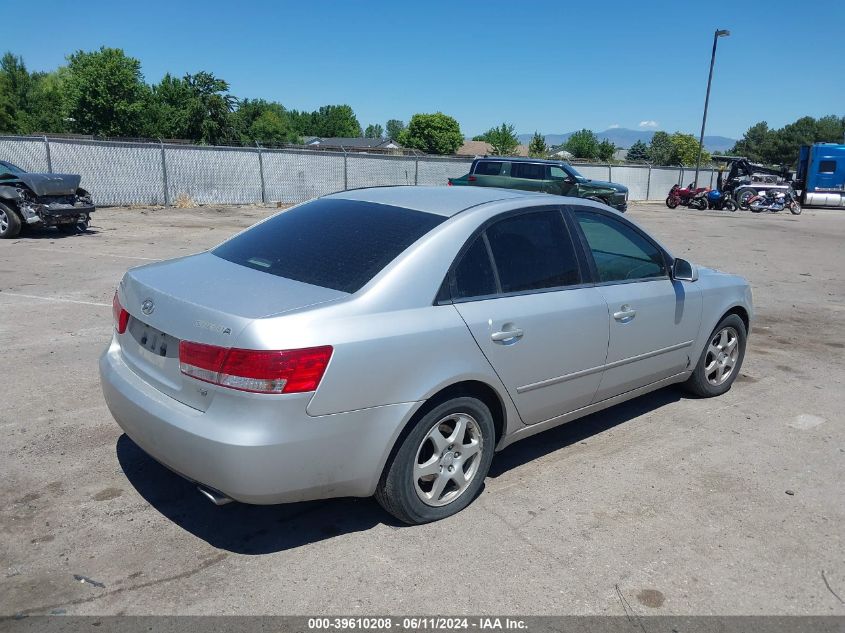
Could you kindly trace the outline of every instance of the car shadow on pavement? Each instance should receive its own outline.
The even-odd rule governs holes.
[[[217,548],[239,554],[258,555],[287,550],[344,534],[367,530],[382,523],[395,528],[403,526],[380,508],[374,500],[347,498],[265,506],[232,503],[224,506],[215,506],[198,492],[195,485],[169,470],[150,457],[124,433],[117,441],[116,448],[117,458],[129,482],[150,505],[181,528]]]
[[[381,524],[397,529],[406,526],[383,511],[373,499],[346,498],[266,506],[232,503],[218,508],[198,492],[195,485],[169,470],[150,457],[123,433],[116,444],[117,458],[129,482],[152,507],[184,530],[220,549],[246,555],[258,555],[287,550],[344,534],[367,530]],[[635,399],[520,441],[496,455],[488,476],[495,478],[518,466],[596,435],[625,422],[679,400],[683,397],[679,389],[667,388]]]
[[[64,233],[52,227],[46,227],[38,228],[28,227],[14,238],[15,241],[20,240],[61,240],[71,238],[81,238],[90,237],[96,235],[100,232],[96,228],[91,227],[84,233]]]
[[[496,455],[491,466],[488,477],[497,478],[512,469],[553,452],[562,449],[596,435],[639,416],[649,413],[686,397],[678,387],[668,387],[636,398],[590,415],[564,424],[517,442]]]

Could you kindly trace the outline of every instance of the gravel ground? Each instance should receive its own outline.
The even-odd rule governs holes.
[[[639,204],[628,212],[682,257],[746,276],[752,282],[757,314],[742,375],[729,394],[713,400],[692,400],[676,389],[666,389],[520,442],[498,455],[481,497],[459,516],[423,527],[399,527],[371,499],[348,499],[270,507],[212,506],[187,483],[147,458],[120,431],[102,402],[96,363],[111,333],[111,297],[126,268],[207,248],[272,212],[263,208],[104,209],[97,212],[89,235],[66,237],[47,230],[0,243],[0,433],[0,614],[65,612],[69,614],[482,614],[625,614],[626,605],[639,614],[845,614],[845,431],[842,424],[845,333],[845,212],[808,210],[801,216],[691,211]],[[73,579],[75,573],[102,583],[102,587]]]

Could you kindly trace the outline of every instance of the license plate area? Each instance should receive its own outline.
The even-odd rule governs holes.
[[[163,332],[135,318],[130,318],[128,329],[130,335],[136,343],[135,351],[144,361],[161,369],[173,368],[174,363],[178,366],[179,350],[179,339]]]

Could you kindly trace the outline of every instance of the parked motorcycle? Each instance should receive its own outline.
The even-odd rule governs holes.
[[[791,188],[784,191],[778,190],[773,190],[761,191],[755,196],[750,197],[747,202],[751,211],[757,213],[765,211],[774,212],[778,212],[788,208],[793,215],[800,215],[802,210],[794,191]]]
[[[707,209],[707,201],[705,197],[707,189],[703,187],[695,188],[692,182],[686,188],[682,188],[677,184],[672,187],[666,199],[666,204],[671,210],[681,205],[701,210]]]
[[[709,209],[720,210],[725,210],[733,212],[737,210],[737,205],[734,199],[729,195],[719,189],[714,189],[707,192],[706,196]]]

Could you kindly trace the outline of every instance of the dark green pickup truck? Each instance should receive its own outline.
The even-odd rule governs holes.
[[[549,193],[558,195],[584,198],[601,202],[623,213],[627,210],[628,188],[616,183],[586,179],[566,162],[534,159],[506,158],[496,158],[488,157],[475,159],[468,174],[459,178],[450,178],[447,184],[457,186],[488,186]]]

